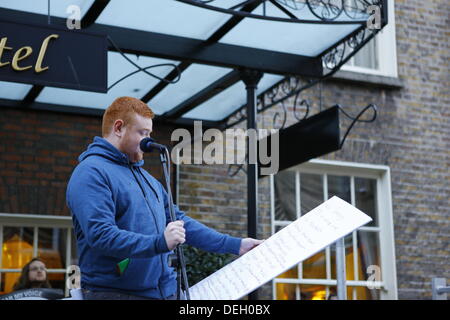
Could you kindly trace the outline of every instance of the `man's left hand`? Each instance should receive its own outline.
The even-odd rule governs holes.
[[[246,238],[242,239],[240,248],[239,253],[240,256],[246,253],[255,247],[259,245],[265,241],[263,240],[259,240],[251,238]]]

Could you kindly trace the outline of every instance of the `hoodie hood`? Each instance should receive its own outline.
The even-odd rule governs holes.
[[[81,162],[90,156],[100,156],[115,162],[119,164],[126,165],[131,165],[140,167],[144,164],[144,160],[134,163],[130,162],[129,157],[125,154],[121,152],[114,146],[104,138],[96,136],[93,141],[83,153],[78,157],[78,161]]]

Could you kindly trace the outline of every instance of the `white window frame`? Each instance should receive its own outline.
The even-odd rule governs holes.
[[[340,70],[359,73],[384,76],[398,78],[397,58],[395,22],[395,5],[394,0],[388,0],[388,24],[375,36],[374,41],[376,41],[376,52],[378,63],[378,69],[367,68],[355,66],[348,63],[342,66]],[[349,62],[353,64],[354,57],[352,57]]]
[[[394,234],[392,205],[390,168],[387,166],[337,161],[315,159],[287,170],[296,172],[295,185],[296,183],[296,206],[297,216],[300,217],[300,184],[299,173],[309,173],[322,175],[325,179],[329,175],[347,176],[351,177],[352,203],[355,201],[354,194],[354,177],[376,179],[377,183],[377,191],[378,227],[361,227],[353,232],[353,237],[356,237],[356,231],[379,231],[380,251],[380,260],[382,277],[381,282],[369,283],[380,287],[380,300],[398,300]],[[291,279],[277,278],[273,279],[272,284],[273,299],[276,299],[276,283],[291,283],[289,284],[336,286],[338,281],[331,279],[331,273],[328,262],[326,266],[327,279],[303,279],[301,264],[298,265],[298,269],[299,279]],[[270,181],[271,203],[271,222],[272,234],[274,234],[276,226],[284,226],[291,222],[275,221],[275,200],[274,175],[270,175]],[[346,284],[353,287],[369,285],[368,281],[347,280]],[[330,247],[328,246],[325,251],[327,261],[330,261]],[[324,197],[327,197],[327,184],[324,180]],[[353,290],[353,297],[354,299],[357,291]],[[301,298],[297,291],[297,299]]]
[[[0,250],[3,248],[3,227],[20,227],[33,228],[33,257],[38,257],[38,228],[49,228],[66,229],[66,267],[69,267],[72,263],[71,259],[72,255],[71,248],[72,250],[72,237],[73,229],[72,218],[68,216],[36,215],[37,214],[22,214],[0,213]],[[10,269],[2,268],[2,260],[3,256],[1,250],[0,252],[0,282],[3,273],[21,273],[22,269]],[[67,280],[67,269],[55,269],[47,269],[47,273],[65,273],[65,284]],[[65,285],[65,295],[68,296],[68,289]]]

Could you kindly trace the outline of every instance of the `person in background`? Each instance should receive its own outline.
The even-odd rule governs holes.
[[[21,275],[15,284],[12,290],[16,291],[24,289],[39,288],[51,288],[50,284],[47,277],[47,271],[45,263],[41,259],[37,258],[34,258],[23,267]]]

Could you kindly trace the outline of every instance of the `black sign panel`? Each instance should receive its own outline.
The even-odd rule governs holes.
[[[340,149],[339,107],[334,106],[289,127],[279,130],[279,163],[278,170],[280,171],[305,162],[311,159],[336,151]],[[258,151],[260,143],[264,143],[268,146],[266,150],[271,150],[272,136],[268,136],[258,142]],[[258,169],[271,166],[265,164],[259,163]],[[263,177],[260,171],[258,177]]]
[[[12,22],[0,21],[0,80],[7,81],[66,88],[107,93],[107,42],[106,35],[99,35],[77,30],[71,30],[57,26],[19,24]]]

